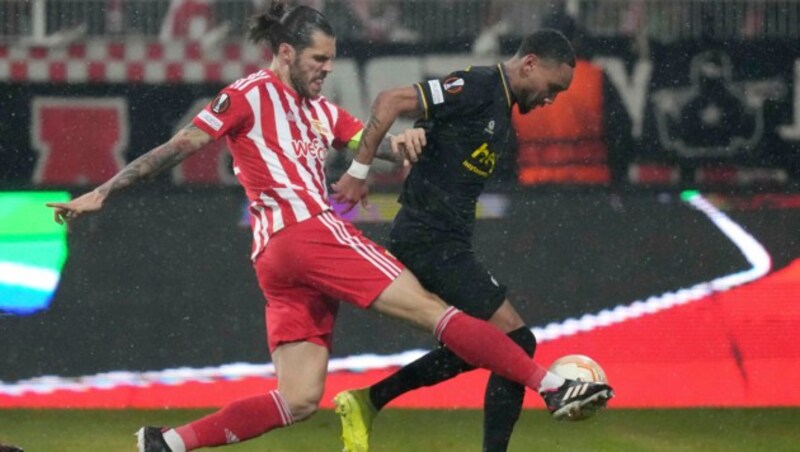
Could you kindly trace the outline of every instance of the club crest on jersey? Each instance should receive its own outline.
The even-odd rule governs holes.
[[[444,81],[443,86],[446,91],[451,94],[456,94],[460,92],[463,88],[465,83],[463,79],[458,77],[450,77]]]
[[[211,106],[211,110],[215,113],[220,114],[226,112],[230,105],[230,96],[226,93],[221,93],[213,100]]]
[[[313,131],[320,136],[331,138],[332,134],[328,128],[319,120],[311,119],[310,123]]]

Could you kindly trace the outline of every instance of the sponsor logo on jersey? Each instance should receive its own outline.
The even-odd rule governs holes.
[[[485,178],[489,177],[493,173],[496,162],[496,156],[495,152],[490,150],[487,143],[484,143],[478,148],[474,150],[468,159],[466,159],[462,162],[462,166],[471,172]]]
[[[202,110],[197,116],[201,121],[205,123],[209,126],[215,131],[219,131],[223,125],[223,122],[212,114],[206,110]]]
[[[463,88],[465,83],[463,79],[458,77],[451,77],[447,79],[443,83],[444,88],[448,93],[452,94],[456,94],[460,92]]]
[[[215,113],[219,114],[223,113],[229,109],[230,103],[230,96],[226,93],[221,93],[213,100],[211,106],[211,110]]]
[[[439,80],[429,80],[428,82],[431,92],[431,97],[434,105],[440,104],[444,102],[444,98],[441,84]]]
[[[319,139],[314,139],[312,140],[292,140],[292,147],[295,153],[299,157],[307,157],[316,158],[323,161],[326,158],[328,150],[324,143]]]

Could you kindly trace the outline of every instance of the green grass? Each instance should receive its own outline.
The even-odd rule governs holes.
[[[800,450],[800,408],[775,409],[607,410],[591,420],[574,423],[553,421],[543,410],[524,411],[510,446],[511,451],[545,450],[550,451],[795,451]],[[24,447],[26,452],[93,451],[135,451],[134,431],[141,425],[178,425],[209,412],[192,410],[149,411],[49,410],[0,410],[0,443],[11,443]],[[430,411],[389,409],[379,415],[373,433],[373,451],[480,451],[482,413],[478,411]],[[332,411],[322,411],[309,421],[286,429],[274,431],[258,439],[223,449],[234,452],[257,451],[340,451],[338,420]]]

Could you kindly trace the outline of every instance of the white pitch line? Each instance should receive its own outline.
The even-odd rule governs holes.
[[[698,193],[689,198],[686,202],[706,216],[742,253],[751,266],[747,269],[674,291],[652,296],[644,300],[637,300],[628,305],[620,305],[611,309],[605,309],[595,314],[586,314],[579,319],[569,318],[559,323],[551,323],[543,327],[535,327],[531,329],[539,342],[543,342],[592,330],[668,309],[680,305],[699,300],[713,293],[725,291],[737,286],[756,280],[766,275],[771,270],[771,259],[767,251],[756,239]]]

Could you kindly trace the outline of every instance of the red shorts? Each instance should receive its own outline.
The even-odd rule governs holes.
[[[266,299],[266,318],[268,343],[271,353],[279,345],[290,342],[309,341],[331,348],[333,329],[340,299],[366,309],[405,267],[380,246],[365,237],[349,223],[342,220],[332,212],[327,211],[310,219],[291,225],[272,236],[263,252],[259,254],[254,264],[259,283]]]

